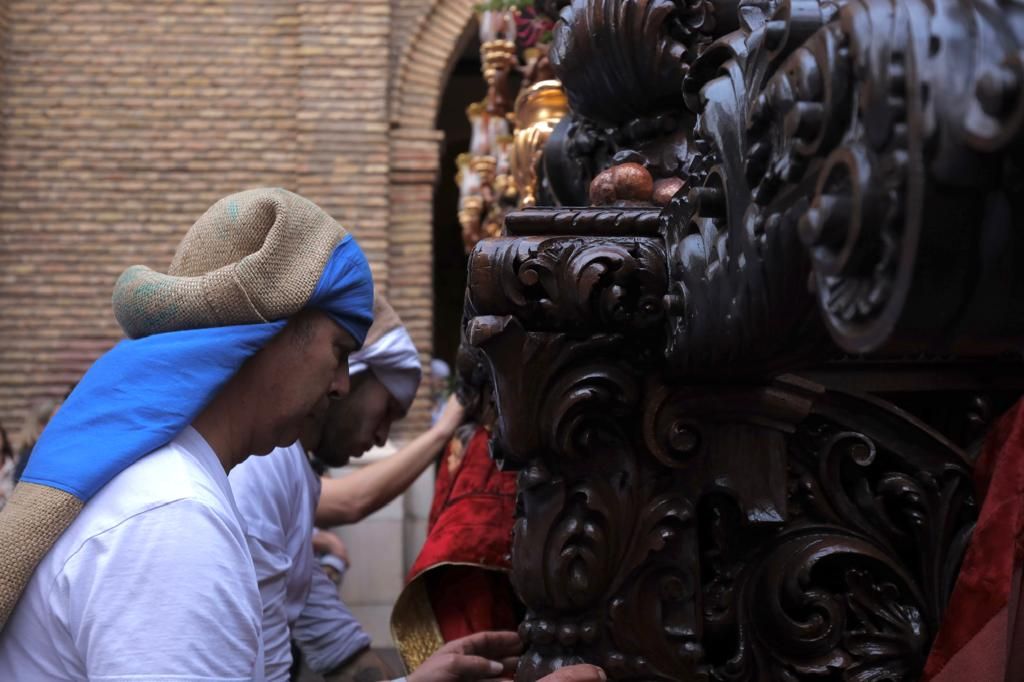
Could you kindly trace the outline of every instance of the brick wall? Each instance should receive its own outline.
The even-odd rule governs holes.
[[[386,98],[389,76],[389,2],[206,0],[6,0],[0,3],[0,341],[0,422],[13,432],[34,400],[61,394],[120,335],[108,303],[112,285],[122,269],[137,262],[164,269],[182,232],[219,196],[245,188],[264,185],[284,186],[311,197],[355,233],[367,251],[381,285],[387,289],[391,249],[388,225],[389,142]]]
[[[420,0],[390,0],[391,10],[391,33],[389,55],[389,70],[392,75],[396,72],[405,52],[409,49],[414,34],[425,18],[431,12],[433,3]],[[402,82],[397,78],[390,78],[389,87],[393,91]],[[394,98],[389,96],[389,104],[393,104]]]
[[[34,402],[61,395],[120,334],[108,305],[112,284],[124,268],[137,262],[163,269],[182,233],[218,196],[262,184],[283,186],[311,197],[355,233],[370,257],[379,285],[393,297],[426,361],[430,357],[432,332],[431,201],[438,172],[439,132],[434,129],[439,97],[451,66],[470,30],[473,0],[367,0],[363,2],[316,0],[0,0],[0,423],[15,433]],[[428,400],[422,391],[410,416],[397,432],[404,437],[426,425]]]
[[[432,339],[432,201],[435,184],[444,170],[439,167],[440,146],[443,135],[434,128],[441,94],[451,69],[471,35],[474,0],[441,0],[410,22],[409,37],[395,67],[391,97],[390,216],[389,227],[391,238],[388,260],[392,269],[391,286],[394,306],[409,327],[425,361],[429,359]],[[398,426],[398,433],[405,435],[421,428],[428,422],[426,417],[429,404],[425,381],[417,397],[412,414]]]
[[[7,50],[7,39],[9,31],[10,9],[7,3],[0,3],[0,78],[2,78],[3,70],[6,62]]]

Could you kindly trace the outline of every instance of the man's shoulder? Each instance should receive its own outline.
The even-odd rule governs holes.
[[[237,520],[197,479],[187,460],[161,448],[125,470],[94,497],[41,562],[0,640],[0,659],[12,652],[32,651],[32,665],[53,666],[66,659],[72,662],[74,679],[84,678],[86,668],[104,660],[138,666],[141,672],[154,671],[189,649],[189,645],[160,649],[159,642],[192,637],[198,646],[220,646],[226,636],[244,659],[258,641],[260,609],[257,581],[244,532]],[[31,679],[51,679],[40,670]]]
[[[190,453],[172,442],[144,456],[117,475],[91,499],[59,542],[68,553],[88,539],[108,532],[130,523],[138,524],[149,516],[208,515],[218,517],[230,526],[237,525],[230,503],[214,481]]]
[[[218,508],[224,505],[224,494],[193,455],[175,443],[172,442],[144,456],[124,470],[109,483],[87,504],[85,509],[97,511],[101,509],[116,510],[120,513],[132,515],[179,500],[187,499]]]

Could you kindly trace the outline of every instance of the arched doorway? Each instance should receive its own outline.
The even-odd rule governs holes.
[[[437,129],[444,134],[441,142],[439,176],[435,187],[433,206],[433,288],[434,292],[432,344],[434,357],[445,360],[453,367],[458,346],[466,279],[467,260],[457,216],[459,193],[455,178],[457,157],[469,149],[471,127],[465,111],[471,103],[480,101],[485,97],[487,88],[480,71],[479,41],[474,39],[467,45],[452,69],[442,96],[437,117]]]
[[[460,267],[452,253],[462,254],[461,242],[452,252],[458,233],[454,209],[449,216],[455,235],[445,231],[442,260],[435,263],[435,251],[442,253],[435,241],[434,200],[437,187],[439,200],[448,200],[440,183],[453,183],[454,165],[442,165],[442,154],[457,148],[459,132],[453,129],[451,145],[445,145],[445,131],[436,126],[447,121],[459,126],[455,110],[460,108],[453,95],[449,109],[441,112],[451,83],[468,83],[471,67],[479,74],[478,63],[458,66],[463,55],[475,50],[476,30],[473,0],[438,0],[416,22],[393,72],[390,156],[388,292],[399,315],[403,318],[419,350],[425,368],[434,352],[435,272],[456,272],[458,279],[464,278],[464,259]],[[396,429],[398,437],[416,434],[429,424],[430,403],[428,381],[424,381],[410,414]],[[438,301],[446,326],[461,314],[461,287],[443,274],[445,278]],[[450,291],[459,290],[455,302]]]

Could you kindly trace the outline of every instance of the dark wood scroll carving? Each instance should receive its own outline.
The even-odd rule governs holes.
[[[515,315],[537,329],[562,329],[576,331],[612,331],[622,328],[661,333],[660,324],[663,320],[662,301],[665,292],[664,253],[659,241],[651,238],[562,238],[525,237],[514,239],[494,239],[475,253],[472,286],[477,305],[497,314]]]
[[[496,460],[521,472],[512,579],[529,611],[521,629],[528,646],[516,679],[531,681],[562,665],[585,661],[602,665],[614,680],[916,680],[943,614],[976,514],[968,453],[995,414],[1024,388],[1018,349],[1024,336],[1024,239],[1020,164],[1024,102],[1024,7],[992,0],[576,0],[562,8],[550,59],[574,107],[547,142],[541,167],[543,207],[508,215],[504,237],[481,242],[471,256],[465,337],[490,364],[499,414],[492,447]],[[624,164],[640,164],[656,187],[648,204],[626,192],[589,190],[594,177]],[[592,197],[633,197],[617,205],[581,207]]]
[[[491,289],[473,288],[469,341],[485,352],[493,368],[500,414],[493,449],[503,466],[521,469],[519,510],[514,535],[514,585],[529,610],[521,631],[529,646],[517,679],[533,680],[562,665],[585,661],[602,664],[614,679],[675,680],[699,679],[744,680],[812,679],[838,668],[857,672],[866,680],[882,671],[906,671],[893,679],[912,679],[922,664],[959,565],[974,514],[968,464],[960,448],[883,402],[852,397],[791,378],[768,385],[681,385],[664,380],[660,340],[644,317],[607,324],[608,332],[592,332],[609,318],[600,301],[616,288],[616,300],[639,300],[665,284],[647,277],[623,277],[602,287],[562,287],[556,304],[574,331],[553,331],[540,292],[514,309]],[[510,243],[498,239],[474,253],[473,272],[488,271],[493,281],[521,282],[520,266],[531,262],[506,256]],[[608,237],[592,239],[594,257],[606,252]]]
[[[860,353],[903,348],[979,354],[1019,345],[1024,324],[1016,300],[1024,245],[1014,226],[1020,215],[1016,142],[1024,112],[1020,63],[1021,37],[1013,32],[1020,7],[971,1],[861,0],[854,2],[787,0],[740,3],[741,29],[722,36],[700,54],[687,75],[683,88],[688,105],[701,115],[692,142],[696,150],[688,197],[680,197],[665,235],[677,261],[700,260],[693,252],[709,252],[706,270],[717,260],[728,281],[741,290],[742,271],[761,260],[767,269],[789,258],[787,271],[811,269],[809,285],[833,340],[846,351]],[[675,333],[685,335],[701,312],[685,311],[676,322]],[[684,302],[694,289],[683,277],[672,292]],[[807,254],[791,251],[795,231]],[[682,343],[680,361],[687,367],[688,343]],[[753,312],[739,311],[743,320],[755,318]],[[754,301],[752,311],[765,309]]]

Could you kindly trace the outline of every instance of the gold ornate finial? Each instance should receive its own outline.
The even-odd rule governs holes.
[[[536,204],[537,181],[536,165],[542,153],[544,145],[559,121],[569,110],[567,95],[559,81],[547,80],[537,83],[521,93],[516,100],[514,118],[516,128],[515,139],[511,156],[511,167],[519,197],[519,207],[528,207]]]

